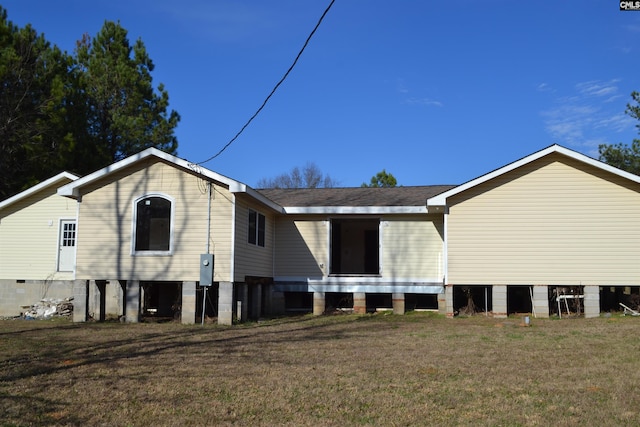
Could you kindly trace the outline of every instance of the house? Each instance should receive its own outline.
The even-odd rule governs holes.
[[[497,317],[522,312],[548,317],[572,303],[590,317],[615,308],[640,287],[640,178],[555,144],[459,186],[425,186],[389,188],[257,189],[152,148],[83,177],[46,185],[60,188],[49,196],[67,202],[77,222],[74,271],[64,278],[74,297],[74,321],[119,317],[129,322],[173,318],[189,324],[210,316],[222,324],[302,310],[319,314],[334,310],[372,311],[386,308],[398,313],[418,309],[435,310],[452,317],[469,302]],[[8,250],[19,238],[22,225],[5,221],[5,207],[16,203],[0,203],[0,234],[1,239],[0,266],[24,262],[24,254],[14,261]],[[21,269],[1,273],[2,293],[16,284]],[[25,202],[22,217],[37,210],[35,202]]]
[[[36,303],[45,298],[62,299],[73,296],[71,282],[74,273],[77,208],[76,201],[56,195],[57,188],[79,178],[65,171],[57,175],[5,200],[0,203],[0,316],[18,316],[21,312],[21,307]]]
[[[234,296],[240,296],[242,319],[247,315],[247,283],[269,284],[273,266],[274,217],[280,210],[279,206],[246,185],[155,149],[150,148],[59,188],[58,195],[77,200],[79,217],[76,268],[74,284],[74,321],[84,321],[89,315],[99,320],[114,315],[135,323],[144,315],[180,318],[183,323],[194,323],[197,312],[210,302],[220,323],[231,324],[233,314],[238,312]],[[212,293],[198,308],[197,285],[201,277],[201,255],[212,255]]]
[[[352,308],[356,312],[370,311],[380,308],[391,308],[402,314],[406,308],[438,309],[438,295],[443,293],[443,214],[428,214],[425,199],[452,188],[452,186],[420,186],[413,187],[378,188],[267,189],[259,192],[282,206],[282,214],[275,216],[276,237],[275,243],[274,290],[285,294],[288,309],[309,306],[304,301],[312,298],[313,312],[319,315],[328,309]]]
[[[428,199],[427,206],[430,213],[441,213],[444,223],[444,241],[446,313],[452,317],[456,310],[456,289],[466,286],[476,291],[480,306],[484,305],[482,294],[494,315],[503,316],[517,311],[534,313],[545,317],[567,303],[567,299],[579,300],[587,317],[598,316],[601,310],[618,309],[622,292],[637,294],[640,283],[640,177],[620,170],[561,146],[553,145],[494,171]]]

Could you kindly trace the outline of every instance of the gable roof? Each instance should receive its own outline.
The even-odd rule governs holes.
[[[261,189],[256,190],[283,207],[285,213],[302,213],[306,214],[315,213],[426,213],[425,200],[442,192],[455,187],[451,185],[433,185],[428,186],[393,187],[389,188],[354,187],[346,188]]]
[[[222,175],[188,161],[169,154],[153,147],[136,154],[128,157],[81,178],[58,189],[58,195],[74,198],[80,197],[82,187],[104,178],[117,171],[135,164],[149,158],[156,158],[166,163],[227,186],[232,193],[245,193],[258,200],[264,204],[277,211],[281,211],[283,209],[245,184]]]
[[[557,153],[586,164],[640,184],[640,176],[627,172],[577,152],[555,144],[507,165],[446,191],[432,197],[427,200],[427,209],[431,211],[441,211],[447,204],[447,199],[464,191],[488,181],[530,163],[551,154]]]
[[[35,185],[26,190],[6,199],[0,203],[0,210],[12,204],[30,196],[44,189],[54,185],[59,186],[63,182],[74,181],[80,178],[75,175],[65,171]]]

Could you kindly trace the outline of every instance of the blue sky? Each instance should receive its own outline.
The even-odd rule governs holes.
[[[635,121],[623,113],[633,90],[640,91],[640,12],[620,12],[618,2],[610,0],[529,1],[481,0],[438,1],[337,0],[293,70],[258,117],[223,154],[203,166],[250,185],[312,162],[343,186],[358,186],[383,169],[393,174],[400,185],[459,184],[555,143],[596,158],[599,143],[630,143],[638,134]],[[30,23],[51,42],[70,53],[84,32],[94,37],[106,20],[120,21],[132,42],[140,37],[155,64],[154,85],[165,83],[172,107],[183,117],[176,131],[179,143],[179,156],[198,163],[218,152],[242,127],[285,73],[330,0],[141,0],[79,1],[11,0],[2,2],[11,21],[20,26]]]

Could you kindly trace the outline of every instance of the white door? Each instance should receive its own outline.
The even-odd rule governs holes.
[[[75,220],[62,220],[60,224],[59,246],[58,267],[58,271],[74,271],[76,239],[76,224]]]

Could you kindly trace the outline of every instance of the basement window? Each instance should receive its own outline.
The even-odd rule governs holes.
[[[331,258],[330,274],[341,275],[378,275],[380,271],[380,253],[379,233],[380,219],[331,219]]]
[[[135,254],[161,255],[170,253],[171,250],[172,208],[173,203],[168,197],[155,195],[153,196],[146,196],[134,202],[134,240],[133,245]]]

